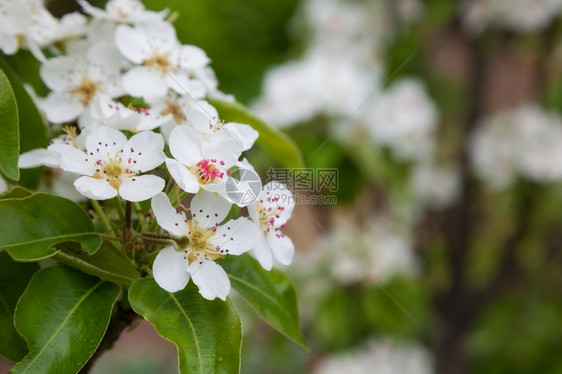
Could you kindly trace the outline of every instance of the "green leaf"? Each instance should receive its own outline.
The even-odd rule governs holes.
[[[170,293],[160,288],[152,278],[144,278],[133,283],[129,290],[129,299],[133,309],[151,323],[162,337],[172,342],[177,346],[179,358],[179,368],[181,374],[194,373],[239,373],[240,368],[241,330],[241,323],[236,309],[230,298],[225,302],[218,299],[212,301],[206,300],[200,295],[196,286],[190,281],[185,289],[175,293]]]
[[[12,374],[29,373],[51,373],[55,374],[76,373],[89,359],[99,344],[108,326],[113,305],[119,293],[119,287],[113,283],[105,282],[76,270],[63,266],[55,266],[42,269],[34,275],[28,287],[17,304],[15,315],[16,328],[27,343],[30,353],[13,368]]]
[[[65,198],[47,194],[40,193],[21,199],[5,199],[0,201],[0,249],[7,250],[15,261],[37,261],[54,255],[57,251],[53,246],[60,243],[69,242],[77,242],[85,253],[93,253],[100,247],[102,240],[96,232],[89,216],[79,205]]]
[[[13,89],[5,73],[0,69],[0,117],[1,121],[0,126],[0,171],[13,180],[19,180],[18,158],[19,156],[18,113],[17,104]]]
[[[32,192],[24,188],[17,186],[16,186],[0,194],[0,199],[19,198],[23,198],[28,197],[32,195]]]
[[[293,287],[289,279],[282,271],[275,269],[268,271],[264,270],[258,262],[248,254],[238,256],[229,256],[220,262],[227,272],[233,287],[271,326],[299,344],[307,346],[300,332],[296,295]]]
[[[61,251],[55,254],[53,258],[64,264],[74,267],[88,274],[97,276],[97,277],[125,285],[129,285],[139,278],[139,273],[127,258],[108,242],[104,242],[98,251],[91,255],[84,253],[69,253],[66,251]]]
[[[11,361],[19,361],[29,352],[24,341],[17,332],[14,325],[14,313],[17,302],[27,286],[32,276],[40,267],[35,263],[20,263],[13,261],[7,253],[0,252],[0,350],[0,354]]]
[[[280,131],[269,126],[243,105],[239,103],[233,103],[216,100],[210,100],[210,102],[217,110],[221,119],[227,122],[235,122],[248,124],[254,128],[259,134],[257,142],[261,146],[276,159],[289,168],[299,168],[303,167],[303,162],[301,152],[296,145],[287,135]]]
[[[37,148],[45,148],[48,144],[46,132],[46,127],[40,114],[36,106],[23,86],[19,78],[10,66],[0,58],[0,67],[4,72],[9,80],[15,96],[17,104],[19,123],[19,133],[20,145],[19,154]],[[35,169],[25,169],[20,171],[20,184],[30,188],[36,188],[39,183],[42,172],[40,167]]]

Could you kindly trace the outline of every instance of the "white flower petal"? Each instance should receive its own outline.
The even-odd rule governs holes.
[[[91,176],[96,172],[94,163],[87,154],[70,145],[60,143],[51,145],[46,149],[53,154],[56,159],[58,159],[60,166],[63,170],[78,174]]]
[[[46,118],[51,122],[57,124],[71,121],[76,119],[84,109],[84,107],[80,101],[68,95],[55,92],[51,92],[45,99],[41,100],[39,106],[45,113]]]
[[[153,264],[153,275],[156,282],[161,288],[169,292],[176,292],[185,288],[190,278],[190,276],[187,270],[187,261],[184,252],[176,251],[173,247],[169,246],[161,250],[156,257]]]
[[[94,200],[106,200],[117,196],[118,191],[111,186],[108,182],[102,179],[96,179],[88,176],[84,176],[77,179],[74,184],[78,192],[87,197]]]
[[[239,255],[249,250],[255,246],[256,237],[258,237],[257,226],[250,221],[245,217],[240,217],[234,220],[230,220],[217,228],[214,236],[210,240],[214,247],[218,246],[222,252],[224,250],[226,254],[235,255]]]
[[[224,162],[227,168],[228,168],[235,164],[241,155],[243,148],[243,142],[237,138],[236,134],[229,133],[227,129],[221,129],[211,135],[208,142],[203,143],[201,147],[201,152],[205,158],[213,158]]]
[[[189,126],[176,126],[170,134],[169,143],[170,152],[175,159],[187,166],[193,166],[204,158],[201,153],[201,144],[205,141],[200,134]]]
[[[181,72],[168,72],[164,77],[166,83],[170,89],[181,95],[186,95],[184,96],[192,95],[191,82],[187,72],[179,71]],[[201,98],[200,96],[196,98]]]
[[[159,225],[171,234],[178,237],[188,236],[187,234],[188,230],[185,212],[177,212],[175,208],[171,204],[169,199],[165,193],[161,192],[154,196],[151,201],[151,207]]]
[[[217,122],[217,117],[214,118],[201,110],[197,109],[188,109],[185,113],[186,120],[187,124],[193,127],[194,129],[203,134],[211,134],[211,124]]]
[[[149,131],[143,131],[130,138],[128,142],[124,145],[123,150],[122,157],[124,164],[130,166],[131,169],[140,172],[145,172],[154,169],[165,161],[165,155],[163,151],[164,147],[164,141],[162,135]]]
[[[226,273],[222,267],[211,260],[201,258],[191,264],[188,269],[193,281],[199,288],[199,292],[205,299],[212,300],[217,297],[225,301],[230,289],[230,282]]]
[[[77,64],[79,66],[83,61],[74,57],[65,56],[61,56],[50,59],[40,66],[40,75],[43,82],[53,91],[58,92],[69,91],[78,85],[81,78],[81,71],[76,69]]]
[[[229,122],[222,126],[222,130],[227,132],[239,141],[243,151],[250,149],[258,138],[259,133],[250,126],[246,124],[235,123],[233,122]]]
[[[18,41],[16,35],[1,34],[0,32],[0,49],[3,53],[7,55],[11,55],[18,51],[19,44],[18,46]]]
[[[143,201],[151,198],[164,189],[165,182],[162,178],[154,175],[143,175],[132,178],[124,178],[119,189],[119,195],[125,200],[133,202]]]
[[[121,150],[123,146],[127,143],[127,137],[120,131],[107,126],[102,126],[95,129],[87,138],[85,143],[88,154],[91,156],[105,161],[109,158],[115,157],[116,153]]]
[[[258,213],[256,209],[256,202],[253,202],[247,206],[248,213],[251,220],[255,223],[259,225],[259,220]]]
[[[267,235],[267,241],[276,259],[280,263],[284,265],[289,265],[292,261],[295,251],[294,245],[291,239],[287,236],[278,231],[270,231]]]
[[[292,192],[282,183],[275,181],[270,181],[263,187],[259,197],[260,200],[263,200],[262,207],[276,209],[278,206],[283,208],[282,212],[275,219],[275,227],[279,227],[287,222],[291,216],[295,205],[295,201]]]
[[[46,149],[35,149],[30,151],[20,154],[18,161],[18,167],[23,169],[28,168],[33,168],[41,166],[46,166],[54,168],[59,167],[59,162],[56,156],[50,151]]]
[[[183,45],[180,49],[180,64],[182,69],[193,70],[199,69],[204,67],[211,62],[205,52],[205,51],[198,47],[191,45]]]
[[[115,77],[119,75],[120,68],[123,62],[123,58],[117,49],[112,43],[98,42],[90,47],[87,53],[88,64],[88,77],[93,80],[102,82],[111,77]]]
[[[165,96],[168,90],[168,86],[164,78],[163,74],[156,69],[151,67],[141,66],[136,66],[129,70],[123,77],[123,88],[129,95],[141,97],[148,101],[155,101],[157,98]]]
[[[188,170],[187,170],[185,166],[179,162],[173,159],[167,158],[166,161],[166,166],[171,176],[181,189],[187,192],[192,193],[197,193],[200,188],[199,183],[197,177]]]
[[[222,222],[229,212],[232,204],[222,197],[211,192],[203,191],[193,197],[190,206],[193,218],[202,228],[210,228],[217,225]]]
[[[257,238],[253,250],[254,255],[262,267],[266,270],[271,270],[273,263],[273,258],[270,247],[267,242],[262,230],[260,230],[260,234]]]
[[[140,64],[149,57],[148,51],[150,50],[146,37],[140,32],[131,27],[123,25],[117,27],[115,34],[115,42],[120,52],[128,59],[136,64]]]

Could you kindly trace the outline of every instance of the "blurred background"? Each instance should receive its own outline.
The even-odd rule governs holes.
[[[298,295],[301,324],[308,348],[297,345],[269,327],[241,300],[237,300],[243,323],[242,373],[421,373],[562,373],[562,211],[562,19],[562,0],[469,0],[465,1],[413,0],[175,0],[167,2],[144,0],[146,7],[159,11],[165,6],[178,14],[175,23],[180,41],[202,47],[210,57],[222,90],[255,110],[261,118],[289,135],[300,146],[307,169],[292,171],[286,182],[293,188],[298,204],[285,231],[298,248],[292,265],[283,269],[291,276]],[[174,346],[160,338],[148,324],[140,323],[97,362],[92,373],[176,373],[178,365]],[[271,167],[283,167],[256,146],[247,156],[266,181]],[[73,0],[48,1],[50,11],[58,15],[78,8]]]

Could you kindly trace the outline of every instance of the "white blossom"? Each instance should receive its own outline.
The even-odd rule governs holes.
[[[182,190],[192,193],[198,192],[200,188],[225,195],[225,187],[226,179],[230,174],[230,168],[235,165],[243,150],[243,144],[238,142],[227,130],[221,129],[207,138],[190,126],[177,126],[172,130],[169,141],[169,147],[173,158],[166,159],[166,166],[171,176]]]
[[[195,46],[189,45],[181,45],[177,39],[174,27],[166,22],[151,22],[139,24],[134,27],[123,25],[117,27],[115,40],[118,48],[125,57],[135,65],[123,76],[123,86],[127,93],[133,96],[143,97],[146,101],[153,101],[166,95],[169,88],[180,94],[188,94],[197,99],[203,98],[206,92],[204,84],[201,80],[201,75],[210,60],[203,50]]]
[[[122,59],[115,47],[109,44],[98,43],[90,47],[86,55],[59,56],[48,60],[41,66],[40,72],[42,80],[52,91],[47,97],[40,102],[40,106],[45,112],[47,119],[54,123],[61,123],[74,120],[88,110],[91,102],[96,94],[102,92],[112,98],[123,95],[121,84],[120,67]]]
[[[90,113],[94,123],[99,124],[103,124],[119,130],[127,130],[137,132],[147,130],[153,130],[170,121],[173,115],[162,115],[151,108],[143,108],[127,107],[121,103],[110,99],[107,95],[101,93],[96,95],[90,107]]]
[[[98,19],[113,21],[119,23],[132,23],[156,21],[160,21],[164,19],[168,13],[168,10],[157,12],[146,10],[141,1],[137,0],[109,0],[105,6],[105,10],[93,6],[85,0],[77,0],[77,1],[86,13],[89,14]]]
[[[248,205],[248,209],[249,215],[255,226],[257,235],[255,244],[252,248],[257,259],[266,270],[271,270],[273,262],[273,257],[280,263],[284,265],[289,265],[292,261],[295,252],[293,243],[289,237],[282,233],[281,229],[284,228],[286,223],[291,216],[295,205],[295,201],[291,192],[286,186],[276,181],[272,181],[264,185],[260,194],[255,202]]]
[[[451,168],[433,164],[429,162],[424,162],[415,165],[411,178],[411,191],[414,199],[414,203],[421,208],[442,209],[448,206],[458,198],[460,191],[460,182],[458,174]]]
[[[363,114],[363,122],[369,131],[374,141],[379,144],[390,148],[396,157],[405,160],[421,160],[430,156],[433,149],[434,134],[437,128],[438,122],[437,110],[435,105],[429,97],[422,82],[415,79],[402,79],[394,84],[386,91],[377,96],[372,104]]]
[[[414,342],[402,342],[394,340],[390,338],[373,338],[362,345],[345,352],[323,358],[317,364],[312,372],[314,374],[338,374],[342,373],[351,374],[379,373],[386,374],[397,374],[401,373],[416,374],[430,374],[435,373],[434,361],[428,349]]]
[[[524,177],[539,183],[546,183],[562,180],[562,120],[559,116],[545,111],[536,105],[530,104],[518,108],[497,112],[483,119],[472,136],[470,143],[470,153],[472,164],[477,175],[495,189],[502,189],[508,187],[518,177]]]
[[[491,26],[497,26],[509,29],[518,32],[528,32],[539,31],[547,27],[555,17],[559,16],[562,6],[562,0],[467,0],[462,4],[461,11],[461,17],[467,31],[473,34],[479,34]]]
[[[223,224],[219,225],[225,218],[230,210],[231,204],[220,196],[209,192],[204,191],[193,197],[190,205],[191,219],[187,219],[185,213],[176,211],[164,193],[157,194],[152,200],[152,209],[160,226],[178,239],[188,239],[187,243],[176,250],[173,246],[168,246],[159,252],[153,264],[153,275],[159,286],[169,292],[175,292],[183,289],[191,278],[198,287],[201,294],[204,298],[211,300],[218,298],[225,300],[230,290],[230,282],[224,269],[215,261],[229,255],[239,255],[247,251],[250,247],[252,239],[251,231],[253,227],[245,217],[230,220]]]
[[[79,192],[90,199],[101,200],[109,199],[118,195],[129,201],[142,201],[150,198],[162,190],[165,184],[163,179],[154,175],[139,175],[155,168],[163,163],[165,156],[163,152],[164,142],[161,135],[148,131],[141,132],[135,135],[128,140],[124,134],[117,130],[109,127],[103,126],[96,129],[86,138],[86,152],[66,144],[53,144],[47,148],[56,154],[62,169],[82,176],[75,181],[74,185]]]

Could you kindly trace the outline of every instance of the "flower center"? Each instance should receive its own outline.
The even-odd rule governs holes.
[[[98,167],[93,177],[97,179],[104,179],[114,188],[118,190],[122,182],[122,176],[134,176],[137,174],[130,169],[123,166],[123,162],[118,153],[117,153],[114,158],[110,158],[105,162],[101,160],[97,160],[96,163]]]
[[[189,220],[187,223],[189,230],[190,243],[185,250],[186,258],[190,264],[202,257],[213,260],[225,257],[220,252],[220,246],[215,246],[208,240],[215,235],[216,227],[205,229],[200,227],[197,222],[193,220]]]
[[[65,134],[60,136],[64,144],[68,144],[73,146],[78,149],[77,139],[78,135],[77,132],[77,128],[74,126],[68,125],[62,126],[62,130]]]
[[[80,84],[75,88],[73,92],[79,99],[83,105],[88,105],[89,103],[95,95],[99,88],[99,85],[95,82],[91,80],[86,76],[84,75]]]
[[[225,165],[224,161],[218,161],[215,159],[205,159],[198,162],[195,166],[190,168],[193,173],[197,175],[199,183],[203,185],[209,184],[217,182],[224,177],[224,172],[220,170],[217,164],[221,166]]]
[[[158,68],[161,72],[163,74],[167,73],[168,67],[170,66],[169,55],[168,53],[157,53],[152,56],[148,59],[143,61],[142,63],[143,65]]]
[[[256,211],[258,215],[260,226],[265,232],[269,232],[273,228],[275,232],[280,230],[276,226],[275,220],[279,218],[281,213],[286,209],[278,204],[274,207],[265,207],[263,204],[263,200],[259,200],[256,204]],[[278,201],[280,197],[268,197],[267,200],[270,204]],[[283,234],[279,233],[277,235],[283,236]],[[281,225],[280,228],[284,228],[284,225]]]
[[[180,106],[176,103],[171,101],[167,101],[166,104],[166,108],[162,111],[162,115],[166,116],[164,115],[172,114],[174,121],[178,124],[182,123],[186,119],[184,114]]]

